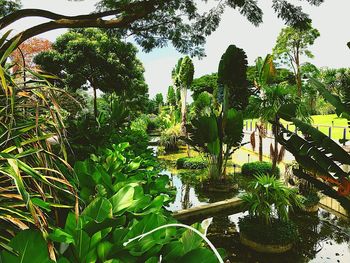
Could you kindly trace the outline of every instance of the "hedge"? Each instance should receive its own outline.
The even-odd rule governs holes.
[[[184,158],[179,158],[176,163],[177,169],[203,169],[207,167],[207,163],[203,158],[199,157],[182,157]]]
[[[241,171],[241,172],[243,175],[252,176],[256,174],[265,174],[277,176],[275,177],[278,178],[280,177],[280,171],[278,167],[277,166],[274,173],[272,173],[272,163],[266,162],[249,162],[251,163],[247,163],[243,164]]]

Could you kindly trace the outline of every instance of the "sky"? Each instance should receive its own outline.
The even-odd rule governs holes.
[[[263,57],[271,52],[280,31],[284,26],[283,21],[278,18],[272,9],[270,0],[257,0],[264,13],[263,22],[258,28],[248,22],[246,18],[233,9],[227,9],[223,15],[220,25],[216,31],[208,37],[205,46],[206,57],[200,59],[194,58],[195,78],[217,71],[219,61],[228,46],[232,44],[244,49],[247,54],[249,64],[253,64],[258,55]],[[289,0],[291,3],[302,6],[304,11],[309,14],[313,22],[313,26],[319,30],[321,35],[310,49],[316,57],[308,61],[319,67],[329,67],[333,68],[350,67],[350,52],[346,44],[350,39],[350,17],[349,13],[350,7],[350,0],[326,0],[324,4],[318,7],[311,6],[298,0]],[[151,98],[160,92],[166,95],[167,87],[172,84],[171,71],[180,57],[184,55],[177,52],[170,44],[169,46],[161,49],[155,49],[149,53],[139,52],[138,57],[143,62],[145,69],[145,79],[149,86],[149,92]],[[75,15],[88,13],[94,10],[95,0],[74,1],[64,0],[22,0],[23,8],[40,8],[68,15]],[[17,32],[46,20],[34,18],[26,18],[13,24],[12,28]],[[65,28],[45,33],[39,36],[54,41],[57,36],[65,32]],[[215,3],[215,0],[208,0],[209,3]]]

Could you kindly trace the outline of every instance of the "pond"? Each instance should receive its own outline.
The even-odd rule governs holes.
[[[278,255],[273,255],[258,253],[242,245],[239,240],[239,235],[238,222],[239,218],[247,214],[247,212],[232,214],[228,213],[215,215],[211,217],[202,219],[208,219],[211,223],[208,229],[207,235],[216,247],[224,248],[228,254],[229,262],[282,262],[286,263],[307,262],[350,262],[350,225],[349,218],[334,214],[324,209],[319,209],[318,213],[310,214],[302,214],[304,213],[291,214],[291,218],[298,228],[299,238],[292,250],[286,253]],[[163,161],[165,168],[163,172],[171,178],[171,183],[177,190],[175,201],[167,208],[172,211],[175,211],[232,198],[240,194],[244,190],[240,189],[227,194],[220,193],[210,194],[203,191],[200,186],[204,171],[186,170],[176,170],[174,160],[181,156],[181,152],[172,155],[160,156],[159,159]]]

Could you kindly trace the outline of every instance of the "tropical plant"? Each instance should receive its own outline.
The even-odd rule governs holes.
[[[292,102],[296,101],[300,102],[295,95],[288,84],[284,83],[279,83],[281,84],[265,86],[261,91],[259,95],[252,96],[250,99],[250,111],[253,112],[265,123],[269,122],[278,123],[280,116],[277,114],[279,109],[284,105]],[[274,143],[270,145],[270,154],[272,161],[273,169],[276,169],[278,163],[282,161],[285,153],[284,146],[279,149],[277,137],[279,130],[279,126],[274,124],[272,128],[274,136]],[[298,115],[305,120],[308,120],[309,113],[304,105],[300,103],[298,106]]]
[[[170,106],[176,107],[176,94],[173,86],[169,86],[168,88],[167,95],[167,104]]]
[[[274,218],[285,222],[289,220],[289,209],[291,209],[293,205],[301,206],[301,200],[297,193],[297,189],[290,188],[283,184],[283,182],[270,175],[260,174],[255,174],[255,180],[250,181],[247,192],[241,196],[245,206],[248,209],[249,215],[260,220],[261,223],[267,225],[271,223]]]
[[[181,97],[181,132],[183,136],[186,136],[186,121],[187,95],[187,91],[189,88],[193,80],[194,70],[194,68],[192,60],[187,56],[183,57],[185,58],[180,58],[177,65],[176,66],[173,70],[172,74],[174,81],[175,86],[179,89],[180,89]]]
[[[350,158],[348,153],[337,143],[312,126],[296,118],[297,106],[292,104],[282,106],[278,113],[279,117],[292,122],[305,136],[304,138],[284,128],[282,124],[278,123],[279,129],[277,136],[278,142],[294,155],[296,161],[299,163],[300,167],[293,169],[293,174],[300,178],[304,179],[311,183],[320,190],[330,196],[339,200],[345,208],[350,209],[350,203],[349,199],[350,191],[350,181],[349,174],[342,166],[350,164]],[[338,108],[340,115],[346,109],[344,105],[338,104],[343,108]],[[341,101],[334,100],[335,105]],[[332,186],[336,186],[338,190],[334,190]],[[328,99],[334,99],[333,95]]]
[[[70,160],[71,164],[76,160],[82,160],[87,158],[92,153],[96,152],[99,147],[108,147],[113,141],[123,131],[127,128],[127,119],[129,115],[129,112],[121,101],[114,99],[109,107],[103,111],[101,111],[97,119],[88,111],[78,116],[72,116],[67,119],[67,137],[72,153]]]
[[[273,56],[269,54],[263,59],[260,57],[258,57],[255,62],[256,63],[255,68],[255,75],[253,79],[254,87],[258,90],[262,89],[270,84],[271,80],[276,76],[276,70],[275,66],[273,62]],[[258,123],[256,123],[256,127],[254,131],[251,135],[250,139],[253,150],[255,149],[255,134],[258,130],[259,144],[259,161],[262,162],[263,160],[263,138],[266,137],[266,120],[260,118]]]
[[[179,146],[179,142],[181,135],[181,128],[180,124],[178,124],[168,128],[163,131],[162,132],[160,138],[160,146],[163,146],[164,148],[165,152],[170,152],[177,151]]]
[[[195,224],[193,228],[177,223],[163,207],[173,200],[173,193],[169,187],[169,176],[160,174],[158,164],[150,154],[136,157],[129,147],[129,143],[123,143],[108,149],[100,149],[99,153],[82,162],[77,162],[75,168],[79,180],[80,198],[84,201],[85,207],[78,218],[72,212],[68,216],[63,228],[55,227],[47,238],[56,244],[58,262],[104,262],[113,261],[140,262],[157,262],[160,258],[165,262],[172,262],[180,258],[186,262],[195,262],[200,258],[204,258],[209,262],[217,262],[218,257],[223,262],[216,249],[214,247],[215,255],[203,246],[202,239],[206,230],[199,224]],[[26,262],[36,258],[40,262],[50,262],[46,250],[36,252],[33,245],[23,245],[29,240],[35,242],[41,248],[45,245],[45,241],[33,231],[28,232],[22,232],[10,242],[11,248],[18,249],[19,256]],[[3,260],[13,262],[18,258],[4,251],[1,255]],[[173,227],[184,227],[190,230],[178,229]],[[23,247],[27,247],[28,251],[24,251]],[[193,231],[200,235],[193,235]]]
[[[248,97],[248,92],[242,90],[247,89],[246,71],[247,69],[247,63],[244,51],[231,44],[222,56],[219,66],[218,75],[218,83],[221,88],[223,96],[221,100],[221,105],[219,113],[212,110],[208,115],[199,116],[191,121],[191,124],[186,127],[189,133],[188,143],[201,153],[203,153],[208,162],[209,178],[215,180],[226,177],[226,165],[229,157],[241,146],[241,142],[243,138],[243,115],[240,109],[244,109],[245,103]],[[230,98],[236,98],[233,102]]]
[[[65,131],[62,119],[60,107],[57,103],[57,99],[64,91],[51,86],[47,79],[52,77],[42,75],[34,71],[27,70],[28,81],[25,83],[15,80],[11,73],[11,65],[5,64],[8,57],[16,46],[12,44],[0,58],[0,247],[9,249],[7,242],[20,230],[35,228],[41,232],[42,237],[46,239],[50,227],[54,224],[65,220],[64,209],[71,208],[77,203],[75,186],[71,183],[73,176],[72,170],[67,162]],[[0,40],[0,46],[2,46],[9,33],[8,31]],[[49,244],[48,249],[52,257],[53,247]]]

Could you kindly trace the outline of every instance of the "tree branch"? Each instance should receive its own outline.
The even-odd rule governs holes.
[[[135,21],[141,19],[145,17],[149,14],[156,10],[156,7],[148,2],[148,6],[144,5],[142,9],[137,9],[131,14],[126,14],[116,18],[107,20],[97,17],[100,15],[106,16],[107,13],[111,13],[113,11],[107,11],[102,13],[87,15],[72,17],[67,17],[44,23],[38,25],[27,29],[13,37],[6,43],[1,47],[0,52],[1,53],[5,50],[17,39],[19,39],[17,46],[32,37],[40,34],[46,32],[56,29],[65,28],[84,28],[88,27],[107,28],[124,28],[128,26]],[[57,16],[58,15],[48,11],[47,15]],[[63,17],[59,15],[58,16]]]
[[[109,10],[101,12],[86,14],[87,15],[68,16],[56,13],[41,9],[24,9],[18,10],[6,16],[5,16],[0,19],[0,30],[17,21],[23,18],[28,17],[38,17],[45,18],[53,20],[68,19],[77,20],[96,19],[112,15],[119,15],[123,12],[135,12],[135,10],[139,10],[146,9],[151,6],[155,6],[160,0],[150,0],[152,1],[136,2],[125,4],[121,4],[113,9],[114,10]]]

